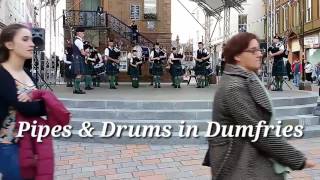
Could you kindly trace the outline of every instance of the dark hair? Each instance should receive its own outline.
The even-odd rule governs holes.
[[[18,30],[23,29],[30,29],[26,26],[21,24],[12,24],[3,28],[0,34],[0,63],[6,62],[8,60],[9,56],[9,50],[5,45],[5,43],[12,41],[16,34]]]
[[[204,44],[202,42],[198,42],[198,44]]]
[[[177,48],[176,47],[172,47],[172,50],[176,50]]]
[[[226,63],[232,64],[236,64],[236,59],[235,61],[234,57],[240,54],[245,50],[247,49],[251,40],[255,39],[258,41],[259,41],[258,37],[254,34],[246,32],[242,32],[232,37],[226,44],[223,49],[223,53],[225,60]]]

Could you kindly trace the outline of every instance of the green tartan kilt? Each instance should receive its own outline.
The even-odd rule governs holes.
[[[172,68],[171,72],[172,70],[172,76],[182,76],[183,74],[183,70],[181,65],[179,65],[173,64],[171,68]]]
[[[95,74],[94,67],[92,63],[89,63],[85,65],[86,75],[94,75]]]
[[[163,74],[163,68],[161,64],[154,63],[152,69],[152,75],[155,76],[162,76]]]
[[[116,67],[118,66],[113,63],[107,63],[106,66],[106,74],[109,75],[113,76],[118,74],[119,73],[119,69]]]
[[[195,69],[195,74],[196,76],[200,75],[201,76],[205,76],[206,74],[206,66],[203,64],[196,64]]]
[[[84,75],[86,74],[85,69],[85,65],[84,58],[78,55],[75,55],[72,62],[71,67],[71,73],[74,75]]]
[[[137,67],[135,67],[129,66],[129,75],[133,78],[138,78],[140,74],[139,68]]]

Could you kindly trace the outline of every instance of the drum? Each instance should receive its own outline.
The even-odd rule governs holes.
[[[102,75],[106,73],[106,69],[104,63],[98,63],[100,64],[96,64],[94,67],[94,69],[97,75]]]

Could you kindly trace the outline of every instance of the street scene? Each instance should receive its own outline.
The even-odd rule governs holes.
[[[320,180],[320,0],[21,0],[0,0],[0,115],[0,180],[110,180],[114,179],[147,180],[274,180]]]

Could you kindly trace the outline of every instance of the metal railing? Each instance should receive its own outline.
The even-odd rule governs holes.
[[[107,12],[99,13],[96,11],[87,11],[71,10],[67,10],[69,11],[64,10],[64,14],[63,23],[64,27],[70,27],[74,28],[78,27],[91,28],[101,28],[103,27],[108,28],[118,34],[132,43],[133,42],[134,42],[133,32],[130,26],[111,14],[105,13]],[[136,35],[135,39],[136,39],[138,44],[142,46],[146,46],[151,47],[155,44],[152,41],[140,33],[136,31]]]

